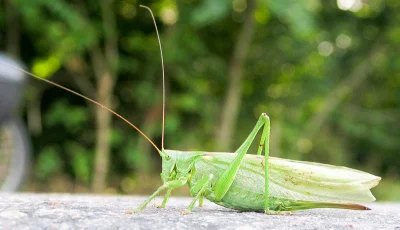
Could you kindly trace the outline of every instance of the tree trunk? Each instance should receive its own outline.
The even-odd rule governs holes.
[[[96,125],[97,129],[96,136],[96,153],[95,160],[94,177],[92,185],[93,192],[103,192],[106,187],[106,179],[108,172],[109,166],[110,144],[111,117],[112,115],[109,111],[105,110],[101,107],[97,107],[96,112]],[[113,86],[112,82],[112,78],[109,72],[107,70],[99,80],[98,84],[97,97],[98,102],[109,108],[111,107],[111,96]]]
[[[230,63],[228,78],[229,79],[228,86],[228,90],[224,100],[221,116],[216,135],[217,145],[217,149],[221,151],[227,151],[232,142],[232,136],[238,116],[241,98],[241,88],[243,65],[254,34],[255,27],[255,23],[253,14],[256,7],[256,0],[248,0],[246,17],[239,34]]]
[[[105,35],[104,54],[99,47],[94,47],[91,53],[92,60],[94,67],[94,71],[97,78],[97,96],[98,102],[111,109],[112,94],[118,73],[118,62],[119,58],[118,51],[118,37],[115,14],[113,10],[115,1],[113,0],[104,0],[100,2],[102,11],[103,27]],[[96,112],[97,122],[96,120],[97,131],[95,164],[93,177],[92,188],[93,192],[103,192],[107,185],[107,178],[109,167],[109,157],[111,148],[110,141],[112,114],[108,111],[100,107],[97,107]]]

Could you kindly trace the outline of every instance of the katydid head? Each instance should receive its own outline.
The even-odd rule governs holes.
[[[162,180],[164,183],[171,180],[174,180],[176,175],[175,167],[176,163],[176,156],[173,154],[169,153],[169,151],[163,149],[160,155],[161,155],[162,159],[162,169],[161,176]]]
[[[190,173],[197,158],[198,158],[205,153],[201,152],[189,151],[166,150],[163,149],[161,153],[162,161],[162,170],[161,177],[164,183],[171,180],[175,180],[182,177],[188,177]]]

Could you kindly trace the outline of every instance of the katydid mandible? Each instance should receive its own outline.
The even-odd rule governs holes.
[[[368,210],[367,207],[354,203],[359,202],[371,202],[375,200],[370,190],[378,184],[381,178],[371,174],[349,168],[318,163],[269,157],[270,119],[265,113],[261,114],[255,126],[243,144],[233,153],[170,150],[164,149],[165,83],[162,49],[156,22],[151,9],[146,6],[140,6],[150,11],[155,27],[159,44],[162,64],[163,84],[162,142],[160,149],[138,128],[126,119],[114,111],[83,95],[48,80],[7,64],[2,64],[23,72],[31,76],[66,90],[91,102],[107,110],[126,122],[140,133],[157,151],[162,159],[162,170],[161,177],[163,184],[138,208],[127,213],[135,213],[141,211],[156,197],[162,192],[167,190],[160,208],[164,208],[173,190],[184,185],[189,185],[190,193],[194,198],[187,208],[181,213],[186,214],[192,211],[198,200],[199,206],[203,206],[203,197],[221,206],[237,210],[263,212],[267,214],[276,214],[299,210],[315,208],[335,208],[359,210]],[[262,127],[263,129],[257,155],[247,154],[249,148]]]

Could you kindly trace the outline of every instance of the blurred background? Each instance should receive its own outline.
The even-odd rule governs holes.
[[[96,1],[92,0],[2,0],[0,4],[0,49],[23,63],[29,71],[82,93],[115,110],[142,129],[157,145],[161,146],[162,74],[158,43],[152,19],[148,11],[138,6],[143,3],[153,9],[160,32],[166,69],[166,98],[165,145],[166,149],[217,151],[235,151],[250,132],[262,111],[270,115],[272,128],[271,156],[348,166],[380,176],[384,179],[373,191],[378,200],[400,200],[400,54],[400,0],[218,0],[161,0],[157,1],[113,0]],[[28,128],[32,144],[31,166],[22,190],[33,192],[83,192],[132,194],[149,194],[162,183],[159,177],[161,162],[155,149],[131,127],[108,112],[72,94],[30,77],[24,93],[24,99],[15,115],[21,117]],[[175,194],[188,194],[184,188]],[[256,143],[250,152],[256,152]]]

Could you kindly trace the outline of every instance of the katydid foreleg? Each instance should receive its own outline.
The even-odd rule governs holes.
[[[182,178],[178,180],[169,181],[164,184],[157,189],[156,192],[153,193],[138,209],[132,212],[134,213],[142,211],[148,204],[152,200],[158,196],[162,191],[168,188],[170,190],[180,187],[186,184],[187,182],[187,178]],[[167,193],[165,199],[164,197],[165,203],[167,201],[170,194],[171,193]]]

